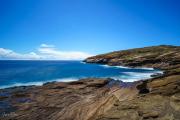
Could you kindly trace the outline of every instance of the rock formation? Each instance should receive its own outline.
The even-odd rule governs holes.
[[[61,82],[57,82],[47,83],[42,86],[19,87],[0,90],[0,104],[7,106],[0,109],[0,119],[3,120],[64,120],[180,120],[180,47],[176,46],[153,46],[155,47],[150,47],[119,51],[87,58],[84,62],[112,65],[118,65],[132,67],[151,67],[163,70],[165,74],[155,76],[152,79],[130,83],[124,83],[120,81],[115,81],[109,78],[105,79],[93,78],[84,79],[77,81],[67,83]]]
[[[151,67],[165,71],[162,76],[158,76],[152,79],[143,81],[137,83],[136,87],[139,92],[136,97],[129,101],[123,101],[121,102],[117,101],[117,104],[105,113],[99,120],[106,120],[110,119],[117,120],[137,120],[146,119],[169,120],[180,120],[180,46],[172,46],[162,45],[160,46],[155,46],[128,50],[112,52],[111,53],[99,55],[92,57],[86,59],[85,62],[91,63],[106,64],[114,66],[118,65],[122,66],[135,67]]]

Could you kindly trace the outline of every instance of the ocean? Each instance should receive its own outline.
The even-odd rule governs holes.
[[[1,60],[0,63],[0,88],[5,88],[17,86],[39,85],[41,85],[47,82],[58,81],[68,82],[69,81],[74,81],[83,78],[93,77],[106,78],[106,77],[124,81],[125,82],[131,82],[139,80],[146,79],[150,78],[152,74],[158,73],[162,73],[162,71],[151,69],[153,68],[130,68],[119,66],[113,66],[115,67],[105,65],[93,64],[84,63],[81,61],[36,61],[8,60]]]

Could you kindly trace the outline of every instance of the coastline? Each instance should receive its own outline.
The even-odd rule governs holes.
[[[163,70],[164,74],[147,80],[143,80],[135,82],[129,83],[125,83],[121,81],[115,81],[111,79],[91,78],[83,79],[78,81],[68,82],[54,82],[45,84],[42,86],[20,87],[12,90],[9,98],[5,96],[0,99],[3,101],[10,101],[14,104],[11,104],[14,111],[7,111],[7,113],[16,113],[5,117],[1,116],[0,118],[3,120],[15,119],[22,120],[26,119],[27,120],[71,120],[69,119],[78,120],[107,120],[111,119],[120,120],[165,120],[176,120],[180,119],[180,83],[179,79],[180,79],[179,49],[177,51],[172,48],[161,46],[160,45],[160,49],[167,49],[172,54],[162,58],[162,54],[167,55],[167,52],[162,50],[165,53],[158,54],[154,59],[161,58],[157,62],[152,64],[152,60],[148,61],[146,58],[150,59],[144,54],[143,59],[133,58],[135,60],[130,62],[125,59],[123,64],[122,59],[118,62],[116,57],[115,61],[112,59],[110,63],[99,63],[102,64],[109,65],[113,65],[117,66],[117,62],[119,65],[124,65],[138,67],[141,66],[145,67],[150,66]],[[107,56],[102,56],[101,54],[100,58],[97,56],[89,58],[92,63],[107,61]],[[172,60],[171,56],[176,59]],[[152,55],[155,51],[151,51]],[[164,60],[168,62],[164,63]],[[147,51],[142,48],[142,50]]]
[[[36,82],[22,83],[16,83],[11,85],[3,86],[0,87],[0,91],[2,89],[5,89],[17,87],[21,87],[36,86],[43,86],[44,84],[56,82],[70,82],[79,80],[80,79],[72,78],[63,78],[61,79],[55,79],[47,81],[40,81]]]
[[[16,87],[35,86],[42,86],[44,84],[52,82],[70,82],[77,81],[81,79],[86,79],[84,78],[88,79],[90,77],[86,77],[82,78],[62,78],[49,80],[43,81],[32,82],[24,83],[15,83],[11,85],[9,85],[1,86],[0,89],[12,88]],[[139,76],[142,76],[142,79],[141,77],[137,78],[125,78],[127,79],[120,78],[117,76],[108,77],[113,79],[125,82],[134,82],[142,80],[152,79],[153,77],[154,76],[158,74],[159,76],[163,74],[163,71],[157,70],[151,73],[144,73],[128,72],[123,72],[126,74],[132,74],[132,76],[136,77],[136,73],[138,77]],[[101,66],[109,68],[110,67],[115,68],[113,67],[117,68],[130,69],[135,69],[150,70],[156,70],[153,68],[138,68],[140,67],[134,68],[122,66],[115,66],[103,65],[99,65]],[[107,77],[97,77],[100,78],[109,78]],[[83,62],[83,64],[87,64],[85,63]],[[144,79],[143,77],[144,74]]]

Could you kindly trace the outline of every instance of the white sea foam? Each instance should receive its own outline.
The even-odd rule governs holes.
[[[82,61],[79,63],[85,64],[87,63]]]
[[[150,76],[154,74],[154,72],[147,73],[133,72],[122,72],[125,74],[129,76],[131,76],[139,78],[139,77],[143,78],[147,78],[152,77]]]
[[[117,76],[113,77],[110,77],[115,80],[119,80],[125,82],[132,82],[140,80],[141,80],[143,79],[131,78],[127,78],[129,79],[119,77]]]
[[[55,79],[52,81],[63,82],[68,82],[77,81],[79,79],[77,78],[63,78],[59,79]]]
[[[154,70],[153,68],[137,68],[135,69],[140,69],[151,70],[148,72],[122,72],[124,75],[121,74],[116,76],[110,76],[108,77],[112,78],[116,80],[120,80],[124,82],[131,82],[140,80],[147,79],[151,78],[151,75],[158,73],[163,74],[163,71]],[[69,78],[63,78],[48,80],[35,82],[21,83],[16,83],[9,85],[1,86],[0,89],[12,87],[23,86],[28,86],[33,85],[40,86],[44,84],[44,83],[56,81],[59,82],[67,82],[76,81],[80,79],[75,77],[71,77]],[[132,69],[132,68],[121,66],[115,66],[103,65],[99,65],[106,68],[114,67],[112,68],[117,68]],[[84,64],[85,64],[87,63],[81,62]],[[82,78],[86,78],[85,76]]]
[[[106,68],[112,67],[114,66],[104,65],[99,65]]]
[[[145,73],[135,72],[122,72],[126,75],[122,75],[110,77],[116,80],[120,80],[124,82],[132,82],[136,81],[149,79],[153,77],[151,76],[156,73],[163,73],[161,71],[157,71],[157,72],[152,71],[152,72]]]
[[[164,71],[156,71],[156,73],[163,74],[164,74]]]
[[[150,70],[154,70],[154,68],[141,67],[137,68],[139,69]]]
[[[128,69],[130,67],[120,66],[115,66],[103,65],[99,65],[106,68],[124,68]]]
[[[15,84],[1,86],[0,89],[8,88],[13,87],[25,86],[29,86],[33,85],[37,86],[41,86],[46,83],[49,82],[55,82],[53,81],[60,82],[69,82],[76,81],[79,79],[77,78],[59,78],[61,79],[56,79],[44,81],[33,82],[21,83],[13,83]]]
[[[106,68],[112,67],[115,68],[120,68],[131,69],[133,68],[129,67],[121,66],[115,66],[103,65],[99,65]],[[132,69],[139,69],[148,70],[154,70],[154,68],[140,67],[137,67],[135,68]]]
[[[27,83],[13,83],[15,84],[1,86],[0,89],[8,88],[12,87],[25,86],[32,86],[30,85],[40,86],[44,84],[46,82],[29,82]]]
[[[111,66],[109,67],[119,68],[128,69],[132,69],[130,67],[120,66]]]

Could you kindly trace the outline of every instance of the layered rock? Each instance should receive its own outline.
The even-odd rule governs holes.
[[[161,76],[154,76],[155,78],[149,80],[141,81],[139,84],[138,82],[136,87],[139,91],[139,94],[133,100],[129,101],[118,102],[118,104],[113,107],[106,113],[104,115],[101,119],[104,120],[113,119],[122,120],[120,119],[127,120],[155,119],[160,120],[180,120],[180,100],[179,102],[180,94],[180,46],[172,46],[160,45],[162,46],[157,46],[127,50],[121,51],[117,51],[105,54],[94,56],[86,59],[85,62],[90,63],[106,64],[114,66],[115,65],[133,67],[151,67],[163,70],[164,74]],[[124,104],[127,104],[127,108],[124,110]]]
[[[8,101],[9,105],[9,109],[0,109],[1,112],[0,117],[1,120],[11,120],[9,119],[18,120],[74,120],[85,120],[94,119],[106,111],[113,106],[113,102],[117,99],[111,92],[111,88],[108,83],[113,80],[109,79],[88,78],[90,79],[84,79],[77,81],[67,83],[61,82],[54,82],[45,84],[41,86],[20,87],[0,90],[0,93],[5,93],[9,95],[0,99],[1,102]]]
[[[124,83],[120,81],[115,81],[111,79],[101,79],[95,78],[83,79],[78,81],[66,83],[62,82],[58,82],[48,83],[41,86],[20,87],[8,89],[0,90],[0,104],[2,103],[6,105],[5,109],[0,109],[1,116],[0,119],[5,120],[44,120],[179,120],[180,118],[180,47],[170,46],[159,46],[155,47],[150,47],[120,51],[110,53],[91,57],[85,60],[85,62],[113,65],[120,65],[134,67],[152,67],[162,69],[165,73],[161,76],[157,75],[152,79],[130,83]]]
[[[107,64],[113,66],[119,66],[138,67],[150,67],[157,68],[165,70],[172,69],[180,68],[180,47],[178,46],[172,46],[162,45],[160,46],[155,46],[151,47],[139,48],[127,50],[111,52],[112,53],[103,54],[87,58],[84,62],[91,63]]]

